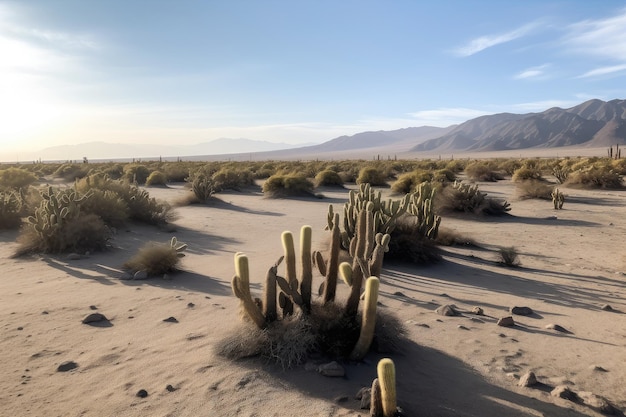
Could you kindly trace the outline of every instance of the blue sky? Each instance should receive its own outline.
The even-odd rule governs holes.
[[[102,141],[114,143],[193,144],[224,137],[295,143],[322,142],[344,134],[427,125],[446,126],[485,114],[541,111],[554,106],[568,108],[593,97],[608,100],[626,97],[626,3],[615,1],[411,1],[290,0],[270,1],[110,0],[104,1],[60,0],[0,1],[0,138],[4,152],[34,151],[54,145]]]

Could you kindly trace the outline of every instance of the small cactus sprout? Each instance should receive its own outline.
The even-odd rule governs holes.
[[[246,255],[240,252],[237,252],[234,257],[236,272],[231,284],[233,293],[236,297],[240,299],[243,309],[257,326],[262,329],[266,327],[266,321],[259,307],[251,295],[249,284],[249,268],[248,259]]]
[[[366,355],[370,348],[374,335],[376,320],[376,310],[378,298],[378,291],[380,282],[378,278],[373,275],[366,280],[365,291],[365,297],[360,334],[357,342],[350,355],[350,359],[355,360],[361,360]]]
[[[340,275],[344,281],[348,286],[352,286],[352,266],[347,262],[342,262],[339,266],[339,271]]]
[[[555,210],[560,209],[562,209],[565,200],[564,195],[558,188],[554,188],[554,189],[551,194],[552,200],[554,207]]]
[[[387,357],[379,361],[377,367],[377,371],[381,394],[383,413],[383,417],[394,417],[397,412],[396,383],[395,376],[395,366],[393,361]]]

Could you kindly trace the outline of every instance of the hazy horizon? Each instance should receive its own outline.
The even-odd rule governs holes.
[[[294,145],[320,143],[343,135],[427,125],[444,127],[484,115],[504,112],[525,113],[556,107],[568,108],[591,98],[606,100],[626,97],[621,79],[626,75],[626,7],[612,3],[543,1],[533,0],[520,3],[447,1],[422,3],[406,1],[387,3],[364,1],[295,3],[282,0],[271,2],[166,2],[114,0],[102,3],[71,0],[25,2],[0,0],[0,87],[1,141],[3,154],[25,154],[56,146],[95,142],[167,146],[189,146],[222,138],[239,138]]]

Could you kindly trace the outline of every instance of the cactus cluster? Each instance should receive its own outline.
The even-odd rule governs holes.
[[[555,187],[551,194],[552,200],[554,207],[555,210],[560,209],[562,209],[565,200],[565,196],[564,195],[559,189]]]
[[[296,265],[297,261],[292,232],[286,231],[282,233],[284,253],[267,272],[263,297],[259,298],[253,296],[250,290],[250,275],[248,257],[242,253],[235,254],[235,274],[231,283],[233,294],[240,299],[240,304],[245,316],[253,322],[259,329],[270,331],[275,328],[272,323],[289,323],[293,320],[302,320],[314,323],[323,321],[326,316],[322,309],[328,308],[328,311],[337,311],[340,315],[338,323],[347,323],[349,327],[358,324],[356,317],[360,299],[362,276],[364,270],[368,272],[375,268],[371,256],[367,258],[368,267],[363,257],[366,252],[375,253],[375,249],[365,249],[367,245],[377,249],[382,253],[385,248],[380,248],[383,238],[379,237],[378,242],[368,243],[363,236],[357,245],[361,265],[353,269],[348,263],[347,270],[342,275],[351,287],[351,296],[343,310],[337,309],[334,300],[334,289],[329,291],[328,269],[339,269],[337,257],[330,261],[334,265],[329,265],[321,259],[319,252],[311,252],[312,230],[310,226],[302,226],[300,237],[300,273],[298,277]],[[367,275],[365,294],[365,302],[358,340],[352,342],[351,351],[345,354],[354,360],[361,360],[370,348],[374,335],[379,281],[377,277]],[[314,308],[312,299],[313,259],[322,273],[326,272],[324,293],[318,307]],[[368,217],[372,228],[372,214],[371,210],[364,210],[360,224],[366,224]],[[278,269],[284,259],[285,265],[285,277],[278,275]],[[321,338],[326,337],[319,328],[327,326],[327,323],[311,330],[320,333]],[[332,285],[336,287],[337,272],[334,271],[335,281]],[[335,235],[338,236],[338,227],[334,224]],[[277,303],[282,312],[279,314]],[[334,244],[338,245],[339,237]]]
[[[15,191],[0,191],[0,230],[5,229],[18,228],[21,222],[21,216],[23,205],[23,200],[19,192]]]
[[[435,214],[433,203],[436,191],[429,182],[424,182],[417,187],[416,191],[407,195],[410,197],[407,212],[417,218],[417,235],[433,240],[437,238],[438,231],[441,221],[441,217]]]
[[[41,193],[43,199],[38,208],[36,208],[33,216],[29,216],[27,220],[29,224],[48,250],[52,252],[59,252],[64,250],[67,245],[62,232],[65,226],[72,220],[76,219],[80,214],[80,206],[82,202],[89,198],[89,194],[80,195],[76,190],[72,188],[56,191],[50,186],[47,190]]]

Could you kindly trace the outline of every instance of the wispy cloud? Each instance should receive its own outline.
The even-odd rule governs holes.
[[[550,64],[544,64],[542,65],[528,68],[512,77],[515,79],[543,79],[547,77],[547,75],[545,70],[550,67]]]
[[[621,10],[615,15],[606,19],[588,20],[583,21],[573,24],[568,27],[568,32],[564,38],[564,43],[565,47],[574,52],[605,58],[623,61],[626,48],[626,8]]]
[[[626,64],[619,64],[621,65],[616,65],[597,68],[589,71],[576,78],[588,78],[608,75],[626,71]]]
[[[464,57],[470,56],[482,51],[491,47],[509,42],[527,35],[537,28],[540,24],[537,22],[533,22],[522,26],[509,32],[499,34],[482,36],[471,40],[466,44],[454,50],[455,54]]]

